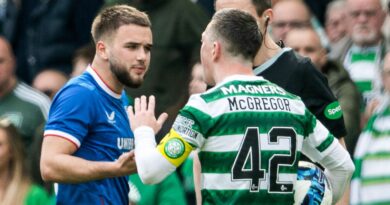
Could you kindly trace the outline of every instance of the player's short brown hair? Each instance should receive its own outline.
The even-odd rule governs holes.
[[[151,23],[146,13],[140,11],[133,7],[125,5],[117,5],[108,7],[99,12],[99,13],[95,18],[93,22],[91,32],[93,39],[95,43],[100,40],[104,37],[109,36],[114,32],[120,27],[124,25],[134,24],[140,26],[147,27],[151,27]]]
[[[252,61],[260,47],[262,42],[263,37],[260,31],[257,23],[255,18],[248,13],[237,9],[222,9],[214,14],[211,21],[210,26],[210,34],[214,39],[218,38],[223,40],[225,45],[225,49],[233,56],[241,56],[245,59]]]

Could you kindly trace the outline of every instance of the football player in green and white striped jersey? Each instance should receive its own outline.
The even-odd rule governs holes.
[[[200,148],[199,156],[202,167],[202,204],[294,204],[294,185],[296,181],[298,162],[302,152],[326,168],[326,174],[333,188],[334,202],[339,199],[351,177],[354,167],[349,155],[334,137],[306,108],[300,98],[285,91],[278,86],[260,77],[255,76],[252,71],[252,61],[262,42],[262,37],[255,19],[248,13],[234,9],[223,9],[215,14],[202,36],[201,58],[206,82],[214,87],[204,93],[193,95],[177,117],[171,130],[156,147],[154,136],[166,118],[166,113],[156,119],[154,115],[155,98],[151,96],[148,101],[145,96],[135,99],[134,110],[130,108],[128,112],[135,137],[135,154],[138,172],[143,183],[157,183],[178,167],[193,149]]]

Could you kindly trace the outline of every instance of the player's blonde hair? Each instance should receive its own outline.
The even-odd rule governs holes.
[[[93,39],[95,43],[103,38],[107,36],[111,36],[118,28],[124,25],[134,24],[140,26],[147,27],[151,27],[150,21],[146,13],[140,11],[133,7],[125,5],[116,5],[114,6],[105,8],[96,16],[93,22],[91,32]]]

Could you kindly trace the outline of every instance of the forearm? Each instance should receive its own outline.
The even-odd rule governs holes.
[[[350,201],[350,193],[351,195],[350,185],[348,184],[344,193],[340,200],[335,204],[338,205],[347,205],[351,204]]]
[[[349,183],[351,178],[354,171],[354,166],[352,161],[347,151],[337,142],[337,146],[334,147],[331,153],[318,162],[326,168],[325,173],[332,186],[333,198],[333,203],[337,202],[340,199]]]
[[[138,173],[141,179],[144,184],[154,184],[158,183],[174,171],[175,171],[176,167],[160,154],[156,148],[156,143],[153,129],[145,126],[135,129],[134,131],[135,141],[135,158],[137,165]]]
[[[349,182],[350,184],[349,180],[348,183],[344,193],[340,200],[337,203],[337,205],[348,205],[350,200],[348,199],[350,199],[349,194],[350,196],[350,189]],[[342,138],[338,139],[339,143],[345,148],[346,148],[346,144],[343,136]]]
[[[90,161],[77,157],[71,155],[63,154],[57,154],[53,156],[42,156],[41,165],[41,170],[42,176],[45,181],[50,181],[62,183],[78,183],[90,181],[119,176],[121,173],[114,171],[119,170],[114,162],[104,162]]]
[[[193,167],[194,185],[196,197],[196,203],[197,205],[201,205],[202,204],[201,187],[201,166],[198,154],[198,152],[197,152],[194,154]]]
[[[346,148],[346,144],[344,139],[346,138],[342,137],[338,139],[339,143],[343,146],[342,147]]]

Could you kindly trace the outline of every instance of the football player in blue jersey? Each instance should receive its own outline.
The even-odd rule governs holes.
[[[41,173],[44,180],[58,182],[57,204],[128,204],[128,175],[136,172],[133,149],[134,142],[125,108],[124,97],[124,85],[135,88],[141,85],[150,62],[150,53],[152,42],[151,24],[146,14],[128,6],[119,5],[103,9],[93,21],[91,30],[96,49],[96,54],[92,63],[82,75],[71,80],[62,88],[56,96],[51,107],[47,124],[45,128],[41,159]]]

